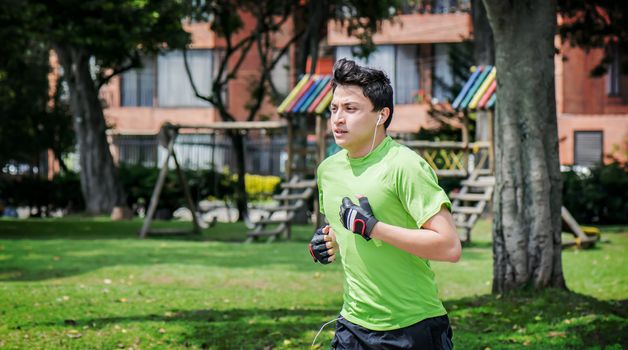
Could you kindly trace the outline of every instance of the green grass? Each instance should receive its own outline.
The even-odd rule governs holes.
[[[247,230],[241,224],[219,224],[197,236],[136,239],[141,221],[111,222],[105,219],[72,218],[55,220],[0,220],[0,349],[160,349],[308,349],[320,326],[337,315],[342,303],[342,273],[338,265],[323,266],[312,263],[306,248],[312,227],[296,227],[290,242],[241,244]],[[628,303],[628,230],[624,227],[602,228],[605,241],[589,251],[565,250],[563,256],[564,273],[571,292],[551,290],[538,294],[528,292],[505,296],[491,295],[492,253],[490,242],[490,221],[480,221],[473,233],[474,243],[464,249],[462,260],[457,264],[433,263],[439,287],[454,328],[454,340],[458,349],[628,349],[627,307]],[[328,348],[333,332],[333,323],[323,331],[317,341],[318,349]],[[157,223],[161,226],[191,227],[189,223]]]

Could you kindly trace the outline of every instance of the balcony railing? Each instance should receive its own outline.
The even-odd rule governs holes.
[[[466,12],[470,12],[471,6],[470,0],[407,0],[402,2],[400,8],[401,14],[437,14]]]

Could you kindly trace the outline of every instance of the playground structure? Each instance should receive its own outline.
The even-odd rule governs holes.
[[[319,207],[315,176],[316,167],[326,156],[326,136],[328,107],[332,98],[331,83],[331,76],[325,75],[312,75],[306,74],[278,107],[278,111],[282,119],[286,121],[288,137],[287,156],[285,171],[287,182],[282,184],[282,193],[272,197],[279,202],[276,206],[267,209],[268,215],[255,223],[255,227],[249,231],[247,241],[249,242],[261,237],[268,237],[268,241],[272,241],[279,237],[290,238],[292,221],[299,212],[303,213],[309,200],[313,198],[314,226],[320,227],[323,219],[319,213]],[[316,145],[314,149],[309,148],[309,139],[314,139]],[[276,212],[286,214],[278,218]]]
[[[283,185],[284,191],[273,198],[280,201],[275,209],[269,210],[269,217],[260,221],[248,235],[248,241],[267,235],[271,241],[281,235],[290,237],[290,223],[296,211],[303,208],[304,201],[316,192],[315,168],[326,156],[328,108],[332,98],[331,83],[331,76],[319,75],[304,75],[294,88],[278,108],[281,117],[287,121],[288,135],[288,157],[286,163],[286,179],[290,180]],[[453,210],[457,226],[462,235],[460,239],[464,242],[470,241],[470,233],[473,226],[486,207],[492,197],[493,185],[491,181],[493,158],[491,140],[470,142],[465,117],[462,129],[462,142],[445,141],[441,142],[417,141],[400,141],[418,153],[435,169],[438,177],[459,177],[466,178],[460,191],[451,195],[454,200]],[[320,227],[323,220],[318,213],[318,197],[314,196],[314,204],[315,226]],[[288,210],[288,214],[281,219],[271,219],[272,213],[283,209]],[[308,147],[308,140],[315,140],[315,148]],[[278,225],[269,229],[269,225]]]
[[[203,225],[197,214],[198,212],[190,192],[187,181],[178,161],[175,149],[176,138],[183,131],[197,132],[203,130],[214,132],[224,132],[228,130],[233,130],[241,132],[245,132],[248,130],[280,130],[286,127],[285,123],[281,121],[257,121],[253,122],[218,122],[208,125],[189,125],[165,123],[161,128],[158,137],[160,146],[166,148],[167,154],[160,168],[160,172],[151,197],[148,210],[144,219],[143,225],[139,232],[139,237],[144,238],[149,235],[170,234],[168,235],[185,234],[199,234]],[[192,230],[168,229],[151,229],[151,225],[165,181],[169,169],[170,159],[173,160],[175,169],[181,190],[186,202],[186,206],[192,215]]]
[[[176,170],[188,207],[192,213],[193,232],[200,232],[200,224],[184,176],[179,167],[174,150],[174,142],[181,129],[241,130],[260,129],[286,129],[288,138],[285,172],[287,181],[281,184],[282,192],[272,197],[278,203],[261,209],[265,212],[261,219],[249,225],[250,230],[247,235],[247,243],[264,237],[271,241],[281,237],[289,239],[291,235],[291,225],[299,213],[304,213],[309,202],[313,200],[313,220],[316,227],[322,226],[316,187],[315,173],[316,167],[326,156],[328,108],[332,98],[331,76],[306,74],[279,106],[280,121],[215,123],[208,126],[164,125],[160,134],[160,144],[168,149],[168,155],[162,166],[145,221],[140,234],[142,238],[151,233],[178,233],[171,230],[161,231],[149,230],[171,156],[174,161]],[[493,108],[496,103],[496,68],[491,66],[479,66],[473,72],[452,104],[453,113],[462,117],[461,142],[449,141],[399,141],[418,153],[432,166],[439,177],[454,177],[463,178],[460,190],[448,194],[452,200],[452,212],[462,243],[471,243],[471,232],[476,222],[486,210],[492,200],[495,185],[494,170],[493,131]],[[575,245],[584,248],[593,246],[600,238],[599,230],[578,225],[564,206],[561,214],[564,231],[574,235],[576,241],[564,243],[564,247]],[[472,112],[476,120],[476,142],[470,142],[467,124]],[[314,147],[309,146],[313,140]]]

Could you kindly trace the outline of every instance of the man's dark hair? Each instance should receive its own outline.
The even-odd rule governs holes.
[[[374,111],[378,111],[387,106],[390,110],[390,114],[384,125],[387,129],[392,120],[394,107],[393,106],[393,90],[389,79],[383,71],[360,66],[353,61],[343,58],[336,62],[333,69],[332,90],[335,91],[336,87],[340,85],[353,85],[361,87],[364,95],[370,100],[374,107]]]

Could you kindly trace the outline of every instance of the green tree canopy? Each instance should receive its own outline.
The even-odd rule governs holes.
[[[11,161],[36,165],[41,152],[52,149],[59,157],[73,147],[73,134],[70,126],[71,122],[67,106],[60,98],[61,90],[57,89],[52,102],[49,96],[50,91],[48,77],[50,70],[48,46],[38,33],[39,29],[36,20],[42,13],[42,7],[32,6],[20,1],[0,2],[0,42],[4,43],[0,47],[0,165]]]
[[[621,59],[622,72],[628,72],[628,27],[628,2],[624,1],[610,0],[558,0],[557,4],[559,13],[563,18],[558,28],[561,37],[572,45],[586,49],[600,49],[604,50],[604,56],[591,73],[594,76],[601,76],[606,73],[609,65],[616,59]]]
[[[142,57],[168,49],[183,48],[189,41],[189,34],[183,30],[182,21],[189,12],[188,3],[174,0],[136,0],[116,1],[94,0],[58,0],[54,1],[32,0],[25,3],[24,7],[40,9],[38,17],[29,24],[38,29],[38,33],[57,54],[63,69],[63,77],[69,86],[70,106],[80,160],[81,187],[88,213],[109,213],[113,207],[126,205],[126,196],[118,179],[106,137],[106,128],[102,105],[98,95],[99,88],[114,76],[132,68],[141,67]]]

